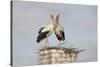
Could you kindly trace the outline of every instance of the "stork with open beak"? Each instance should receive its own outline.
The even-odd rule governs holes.
[[[53,23],[54,19],[52,14],[50,17],[51,17],[50,22],[49,24],[43,27],[42,26],[38,32],[37,41],[38,43],[45,39],[45,46],[47,46],[47,44],[49,48],[50,45],[48,39],[48,38],[51,34],[52,33],[54,32],[54,27]]]
[[[59,15],[60,17],[59,13],[54,20],[53,22],[54,28],[54,32],[59,42],[58,46],[60,46],[62,40],[63,42],[65,39],[64,28],[60,25],[59,20]]]

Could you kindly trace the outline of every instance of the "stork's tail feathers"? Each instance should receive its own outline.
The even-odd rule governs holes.
[[[47,37],[47,34],[50,32],[48,31],[40,33],[39,34],[37,37],[37,43],[38,43]]]
[[[64,41],[65,39],[65,35],[63,31],[62,32],[61,30],[59,35],[56,31],[55,33],[58,40],[61,41],[61,40]],[[60,35],[61,35],[61,36],[60,37]]]
[[[41,42],[39,41],[41,40],[37,39],[37,43]]]

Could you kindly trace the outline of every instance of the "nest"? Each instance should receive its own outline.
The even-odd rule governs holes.
[[[67,63],[71,63],[75,61],[79,52],[83,51],[84,50],[79,50],[76,48],[71,48],[57,47],[45,47],[41,49],[40,48],[39,55],[39,61],[38,59],[40,65],[41,64],[56,64]]]

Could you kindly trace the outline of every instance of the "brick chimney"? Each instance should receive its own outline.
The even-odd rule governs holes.
[[[38,64],[65,64],[63,63],[67,64],[65,63],[70,63],[74,62],[77,58],[77,54],[79,53],[77,49],[75,48],[70,48],[56,47],[46,47],[41,49],[40,48],[39,53]]]

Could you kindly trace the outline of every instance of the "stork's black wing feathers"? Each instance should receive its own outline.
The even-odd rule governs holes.
[[[64,31],[61,31],[62,37],[63,42],[65,40],[65,36]]]
[[[38,43],[42,40],[46,38],[48,33],[50,32],[48,31],[44,31],[46,32],[39,33],[39,35],[37,37],[37,41]]]
[[[60,34],[59,34],[55,32],[57,38],[60,42],[61,40],[64,41],[65,40],[65,36],[64,31],[60,31]],[[60,37],[60,35],[61,35],[61,36]]]
[[[45,28],[43,27],[42,26],[38,32],[38,33],[42,33],[40,32]]]

